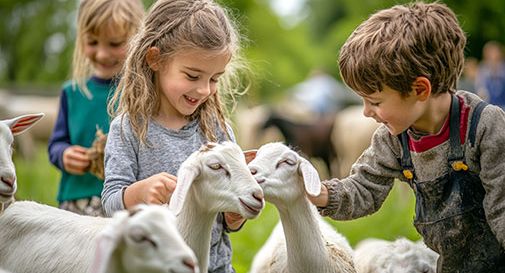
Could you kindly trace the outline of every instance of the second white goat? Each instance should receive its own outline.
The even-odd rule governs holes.
[[[265,244],[255,257],[252,264],[251,273],[299,273],[316,272],[320,273],[355,272],[352,255],[352,249],[346,239],[321,218],[313,204],[306,198],[306,194],[314,196],[319,195],[321,187],[319,176],[315,168],[305,159],[282,143],[270,143],[260,147],[254,160],[249,163],[249,168],[264,192],[265,200],[275,205],[279,213],[282,225],[278,224]]]
[[[17,201],[7,208],[0,218],[0,267],[18,273],[60,273],[73,272],[112,273],[199,273],[194,254],[184,241],[177,229],[175,216],[164,206],[140,206],[131,212],[125,211],[118,212],[111,218],[84,216],[31,201]]]

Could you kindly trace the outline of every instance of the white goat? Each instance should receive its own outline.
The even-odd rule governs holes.
[[[177,223],[179,230],[186,241],[196,254],[201,272],[207,272],[212,226],[219,212],[233,212],[238,213],[248,219],[256,218],[264,206],[262,189],[256,182],[249,170],[242,150],[237,144],[230,142],[224,142],[220,144],[212,143],[203,146],[200,150],[195,152],[183,162],[178,172],[177,186],[171,198],[169,206],[177,214]]]
[[[317,171],[308,161],[283,144],[279,143],[270,143],[260,147],[254,160],[249,163],[249,168],[264,192],[265,200],[275,205],[279,213],[282,226],[278,224],[265,244],[255,257],[251,269],[251,273],[303,273],[312,272],[323,273],[346,272],[355,272],[352,256],[352,249],[346,239],[321,218],[315,207],[306,197],[306,193],[313,196],[319,195],[321,185]]]
[[[12,119],[4,120],[0,120],[0,213],[12,202],[17,188],[15,168],[12,158],[12,147],[14,138],[12,137],[24,132],[41,119],[45,115],[42,113],[37,114],[32,114],[20,116]]]
[[[357,244],[355,250],[355,265],[358,273],[435,273],[438,254],[427,247],[422,241],[414,242],[404,238],[400,238],[392,242],[380,239],[366,239]]]
[[[112,273],[165,273],[169,272],[186,273],[199,272],[195,255],[186,244],[177,229],[175,217],[168,208],[160,206],[137,206],[133,212],[123,211],[118,212],[111,218],[84,216],[31,201],[17,201],[7,208],[0,218],[0,267],[19,273],[62,273],[73,272]]]

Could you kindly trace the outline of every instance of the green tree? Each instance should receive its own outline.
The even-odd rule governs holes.
[[[33,84],[46,85],[61,81],[67,74],[72,49],[74,12],[76,1],[28,0],[19,1],[2,1],[0,8],[0,80],[7,84]]]

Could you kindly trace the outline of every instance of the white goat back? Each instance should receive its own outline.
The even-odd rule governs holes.
[[[19,135],[27,130],[42,118],[44,116],[43,112],[38,114],[33,114],[20,116],[12,119],[4,120],[0,120],[0,203],[9,202],[14,195],[17,187],[15,169],[12,159],[12,150],[13,136]],[[0,213],[2,209],[0,205]]]
[[[176,215],[180,213],[189,191],[192,190],[193,197],[198,206],[210,212],[233,212],[238,213],[246,218],[251,219],[257,217],[264,205],[263,198],[263,191],[251,174],[245,160],[244,153],[238,145],[232,142],[224,142],[222,143],[209,143],[205,145],[199,150],[195,152],[183,162],[178,172],[178,177],[177,186],[170,201],[169,205]]]
[[[115,273],[121,272],[126,273],[142,272],[151,273],[164,273],[168,272],[189,273],[199,272],[196,259],[193,253],[176,230],[175,218],[169,210],[160,206],[141,206],[136,213],[121,212],[110,218],[83,216],[49,206],[30,201],[17,201],[7,208],[0,218],[0,267],[19,273],[37,272],[42,273],[87,272],[98,273],[102,272]]]
[[[260,249],[255,255],[253,260],[251,264],[251,268],[249,273],[261,273],[282,272],[286,271],[287,257],[287,252],[285,251],[286,245],[283,228],[281,222],[278,222],[272,231],[270,235],[267,240]]]
[[[288,261],[288,257],[286,249],[286,241],[282,224],[279,220],[267,240],[254,257],[249,273],[271,273],[286,272],[286,265]],[[323,236],[323,240],[326,242],[327,246],[331,246],[331,249],[336,252],[353,254],[353,251],[347,239],[339,233],[329,224],[325,220],[318,216],[319,227]],[[335,255],[341,258],[338,254]]]
[[[369,238],[358,243],[355,248],[354,262],[356,267],[357,273],[436,273],[436,262],[439,255],[427,247],[422,241],[414,242],[404,238],[399,238],[394,241],[390,241],[373,238]]]

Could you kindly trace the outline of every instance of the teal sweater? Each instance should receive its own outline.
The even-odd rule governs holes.
[[[109,96],[113,93],[115,86],[113,80],[103,80],[92,76],[87,82],[87,86],[93,97],[89,100],[79,89],[74,89],[71,82],[65,83],[60,98],[60,107],[57,120],[50,140],[48,149],[50,160],[53,164],[61,170],[62,174],[57,198],[60,203],[64,201],[100,196],[103,186],[103,181],[88,172],[83,175],[76,175],[66,172],[63,167],[63,153],[65,149],[72,145],[78,145],[89,148],[94,140],[96,129],[100,128],[107,134],[109,130],[110,119],[107,113],[107,104]]]

